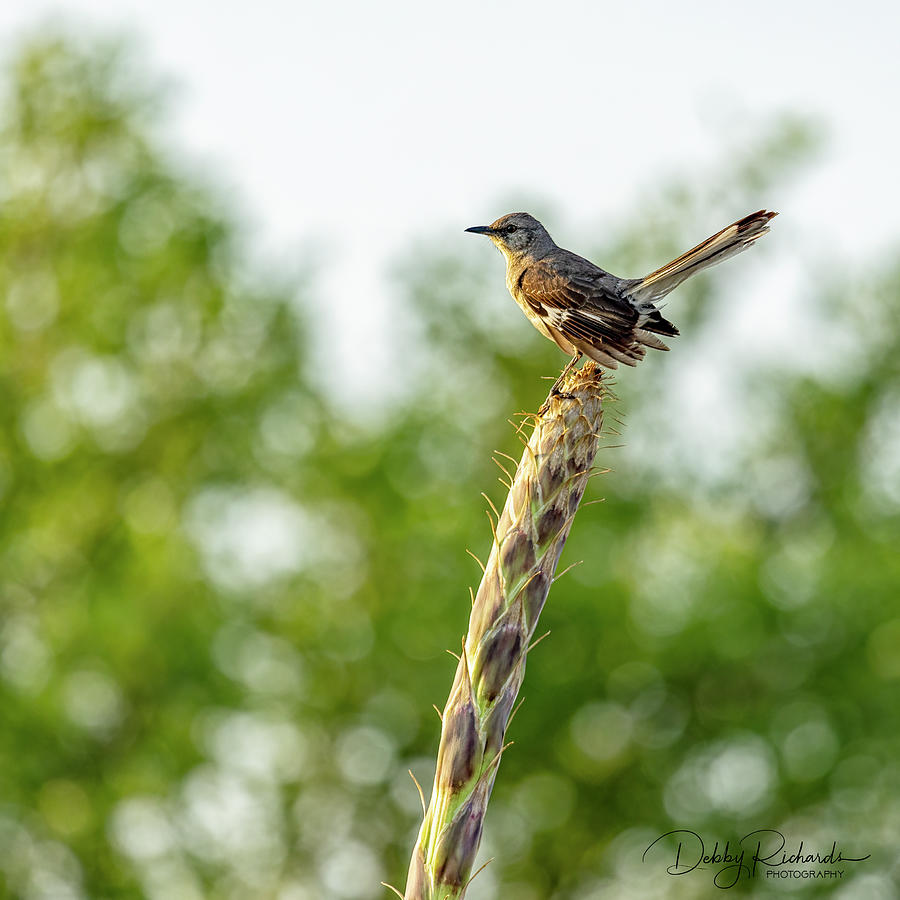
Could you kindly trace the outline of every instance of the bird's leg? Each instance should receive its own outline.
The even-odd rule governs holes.
[[[547,399],[539,410],[539,414],[543,414],[548,407],[550,398],[554,396],[568,398],[572,395],[565,394],[559,390],[559,386],[565,377],[578,362],[583,354],[579,351],[574,354],[572,358],[563,369],[551,388]]]
[[[570,361],[568,362],[551,388],[550,393],[562,394],[558,390],[559,386],[565,377],[571,370],[581,359],[582,354],[580,351],[575,353]]]

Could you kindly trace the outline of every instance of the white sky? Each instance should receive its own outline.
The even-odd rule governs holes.
[[[261,248],[289,259],[315,242],[326,261],[318,295],[333,314],[354,326],[339,348],[357,359],[356,388],[378,390],[372,375],[388,362],[380,321],[390,265],[414,237],[438,235],[476,253],[490,252],[461,230],[504,213],[511,200],[538,198],[560,218],[546,223],[559,242],[579,249],[577,236],[619,218],[662,173],[681,172],[698,180],[726,148],[780,111],[819,115],[831,130],[827,156],[798,190],[758,203],[780,210],[781,263],[790,264],[790,243],[843,247],[849,259],[865,258],[900,234],[898,195],[900,51],[900,4],[865,0],[854,3],[766,0],[749,3],[673,2],[457,2],[301,3],[276,0],[236,3],[207,0],[5,0],[0,6],[0,40],[5,48],[25,29],[54,21],[121,29],[142,39],[151,68],[179,84],[170,137],[233,189],[250,216]],[[685,248],[728,221],[686,224]],[[497,293],[504,291],[501,261],[497,259]]]

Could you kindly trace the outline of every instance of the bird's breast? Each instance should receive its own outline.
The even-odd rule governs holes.
[[[541,305],[530,300],[517,282],[508,285],[512,297],[534,327],[544,336],[550,340],[554,339],[548,328],[546,311]]]

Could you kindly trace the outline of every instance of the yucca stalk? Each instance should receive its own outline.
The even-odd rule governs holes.
[[[404,900],[459,900],[464,896],[480,844],[484,817],[504,746],[505,732],[524,676],[526,657],[568,533],[592,471],[602,423],[601,372],[592,362],[569,374],[561,386],[563,396],[551,395],[538,417],[510,485],[509,495],[495,527],[493,545],[473,606],[453,685],[442,716],[442,729],[432,794],[411,859]]]

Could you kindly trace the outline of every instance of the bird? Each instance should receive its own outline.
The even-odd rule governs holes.
[[[769,231],[769,222],[777,213],[763,209],[739,219],[672,261],[642,278],[628,279],[617,277],[577,254],[557,246],[545,227],[533,216],[524,212],[505,214],[490,225],[469,227],[464,231],[487,236],[506,258],[506,283],[510,294],[537,330],[572,357],[551,388],[554,395],[565,376],[585,355],[607,369],[616,369],[620,363],[633,367],[646,355],[646,349],[669,350],[662,337],[676,337],[680,330],[660,313],[657,303],[687,278],[742,252]]]

